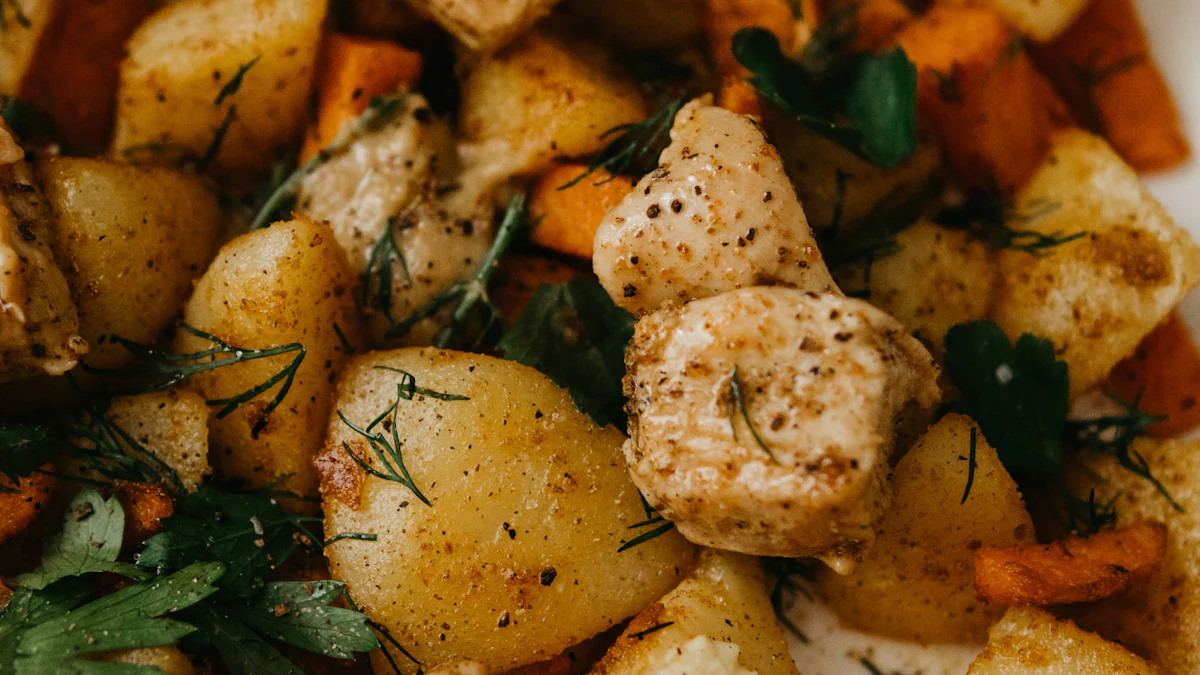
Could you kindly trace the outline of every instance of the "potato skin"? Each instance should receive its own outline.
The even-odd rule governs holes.
[[[1094,488],[1096,502],[1102,504],[1114,499],[1119,527],[1144,519],[1156,520],[1166,524],[1168,531],[1167,552],[1158,569],[1146,583],[1136,585],[1126,594],[1070,610],[1067,615],[1088,630],[1092,630],[1155,662],[1171,673],[1200,673],[1200,653],[1195,648],[1200,642],[1200,442],[1160,441],[1141,439],[1131,449],[1146,460],[1151,472],[1184,510],[1177,512],[1150,482],[1121,467],[1114,458],[1090,456],[1079,466],[1072,468],[1065,477],[1066,485],[1077,495],[1087,495]]]
[[[352,346],[361,345],[362,330],[355,299],[355,278],[328,225],[303,219],[279,223],[244,235],[225,245],[198,284],[184,311],[185,322],[239,347],[263,349],[298,342],[307,350],[289,392],[279,407],[266,420],[266,426],[255,439],[252,430],[277,388],[271,389],[227,416],[210,422],[210,459],[220,477],[258,488],[271,484],[301,495],[316,495],[316,473],[310,462],[321,446],[336,374],[348,356],[334,326],[338,327]],[[210,400],[235,396],[263,382],[288,365],[297,354],[293,352],[207,371],[188,379],[188,385]],[[180,330],[173,345],[176,352],[192,352],[212,347],[208,341]]]
[[[112,368],[130,363],[130,353],[107,338],[114,335],[145,344],[155,342],[179,313],[192,290],[192,285],[213,257],[223,226],[223,215],[216,198],[196,177],[164,168],[140,168],[103,159],[55,157],[49,156],[37,159],[36,172],[58,221],[54,249],[79,308],[81,334],[92,345],[86,362],[93,367]]]
[[[581,157],[600,150],[608,141],[600,135],[617,125],[642,121],[648,114],[640,93],[628,77],[608,64],[604,51],[575,39],[569,43],[535,30],[503,50],[471,65],[463,80],[459,130],[463,143],[460,147],[468,171],[478,175],[485,184],[500,182],[515,174],[533,174],[551,167],[556,157]]]
[[[690,566],[694,548],[673,531],[622,552],[617,549],[642,531],[626,529],[646,517],[619,451],[623,435],[613,428],[600,429],[575,409],[568,396],[543,375],[523,365],[486,356],[418,347],[357,356],[342,373],[335,410],[363,426],[394,403],[401,375],[375,366],[398,368],[413,374],[419,387],[470,398],[464,401],[445,401],[423,396],[400,402],[396,422],[407,468],[431,506],[421,503],[405,485],[364,475],[341,448],[344,441],[363,459],[371,453],[360,435],[332,415],[326,451],[322,455],[344,471],[358,471],[358,484],[331,491],[329,465],[322,475],[326,533],[365,532],[378,534],[376,542],[343,540],[326,549],[333,577],[344,582],[363,611],[383,625],[424,664],[468,657],[483,662],[493,673],[544,660],[638,612],[668,591]],[[404,672],[416,672],[415,664],[399,663]]]
[[[1070,370],[1073,397],[1098,385],[1118,362],[1134,352],[1138,344],[1200,280],[1200,250],[1186,230],[1177,226],[1136,175],[1103,139],[1075,129],[1055,135],[1050,155],[1029,183],[1017,194],[1017,221],[1009,223],[1012,228],[1062,236],[1087,231],[1086,237],[1042,251],[1040,257],[1018,250],[1003,250],[997,255],[1002,277],[993,318],[1013,340],[1026,331],[1052,340]]]
[[[694,638],[703,636],[719,643],[732,643],[739,647],[737,662],[747,672],[756,672],[760,675],[798,675],[766,590],[766,583],[758,560],[753,557],[711,549],[703,549],[696,565],[674,589],[635,618],[592,672],[597,675],[633,675],[660,671],[670,662],[672,654]],[[673,624],[647,634],[638,634],[664,623]]]
[[[865,279],[866,264],[847,265],[834,270],[834,276],[840,287],[848,292],[863,289],[870,291],[869,301],[898,320],[939,359],[944,351],[944,337],[949,328],[958,323],[987,318],[998,279],[994,253],[984,244],[965,232],[945,228],[924,219],[895,235],[898,251],[872,262],[869,279]]]
[[[818,571],[815,589],[849,626],[890,637],[927,643],[946,642],[985,642],[987,628],[1005,612],[1003,607],[986,605],[975,598],[973,558],[974,545],[1003,546],[1034,541],[1034,527],[1016,486],[981,432],[977,431],[976,470],[966,503],[960,503],[967,483],[970,430],[976,426],[970,418],[952,413],[933,426],[897,464],[892,477],[893,502],[877,529],[875,544],[853,575],[843,577],[824,567]]]
[[[1073,673],[1104,673],[1108,675],[1166,675],[1165,671],[1147,662],[1120,646],[1079,628],[1073,622],[1058,619],[1047,612],[1036,608],[1011,608],[990,631],[988,645],[971,665],[967,675],[1063,675]]]
[[[154,159],[155,152],[136,151],[139,145],[163,144],[166,156],[179,149],[196,158],[203,156],[232,105],[238,108],[211,169],[213,174],[233,179],[252,175],[269,168],[283,149],[296,137],[304,124],[327,7],[327,0],[183,0],[161,9],[140,26],[128,42],[128,57],[121,67],[113,150],[118,157],[133,148],[137,158]],[[239,90],[219,105],[213,105],[220,92],[241,67],[260,56],[259,61],[245,73]]]

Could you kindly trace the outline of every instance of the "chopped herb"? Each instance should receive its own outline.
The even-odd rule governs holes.
[[[562,284],[544,284],[538,287],[516,322],[503,336],[497,346],[506,358],[533,367],[547,375],[558,385],[568,390],[576,407],[591,418],[598,426],[615,425],[623,429],[626,421],[622,380],[625,374],[624,352],[633,334],[634,319],[628,312],[616,306],[603,288],[595,281],[578,279]]]
[[[223,591],[241,597],[250,597],[263,588],[280,566],[302,547],[315,548],[321,540],[306,529],[305,524],[321,519],[289,515],[272,496],[262,493],[243,493],[215,490],[202,486],[194,493],[183,493],[176,498],[174,514],[161,520],[163,532],[148,539],[136,560],[139,566],[161,570],[178,569],[194,561],[216,561],[228,567],[220,585]]]
[[[594,156],[585,172],[558,188],[562,190],[572,187],[594,173],[602,170],[610,175],[595,184],[600,185],[608,182],[618,175],[629,176],[636,180],[650,171],[657,162],[658,157],[669,141],[669,133],[676,115],[686,102],[686,97],[680,97],[663,106],[660,110],[643,122],[622,124],[605,131],[600,138],[606,138],[614,134],[619,134]]]
[[[252,428],[252,437],[256,437],[266,426],[270,415],[282,402],[287,395],[306,354],[304,346],[297,342],[265,349],[250,349],[229,344],[216,336],[181,322],[178,326],[185,332],[213,343],[213,347],[195,352],[179,354],[170,353],[117,336],[112,336],[110,340],[121,344],[138,359],[137,367],[129,371],[82,366],[86,372],[120,378],[149,379],[151,383],[137,388],[127,393],[142,393],[165,390],[195,374],[250,361],[294,353],[294,357],[276,373],[257,385],[235,396],[209,400],[207,404],[221,406],[215,417],[220,419],[234,412],[237,408],[279,385],[277,393],[262,410]]]
[[[196,170],[202,172],[206,170],[217,157],[223,145],[226,136],[232,124],[236,117],[237,105],[231,105],[228,110],[221,124],[213,130],[213,138],[202,156],[196,163]]]
[[[812,568],[797,560],[785,558],[762,558],[763,569],[768,575],[774,577],[775,582],[769,596],[777,620],[802,643],[809,644],[809,637],[788,617],[788,609],[797,596],[803,596],[812,601],[813,597],[806,584],[796,580],[796,576],[806,580],[811,578]]]
[[[223,86],[214,102],[214,106],[219,106],[227,98],[237,93],[241,86],[246,73],[261,60],[263,54],[259,54],[246,64],[241,65],[233,77]]]
[[[0,0],[0,32],[6,32],[9,28],[9,19],[4,5],[12,7],[13,19],[20,27],[28,29],[33,25],[25,13],[19,0]]]
[[[969,451],[968,462],[968,474],[966,484],[960,505],[965,504],[969,496],[974,481],[977,464],[976,460],[977,446],[977,429],[973,426],[970,431]]]
[[[413,282],[407,263],[395,239],[395,229],[396,217],[389,218],[379,239],[372,248],[368,263],[361,277],[362,293],[362,304],[366,307],[382,312],[389,321],[394,322],[391,312],[393,277],[393,261],[398,262],[407,282],[411,287]]]
[[[343,353],[348,354],[353,354],[355,350],[336,321],[332,325],[335,333],[339,340]]]
[[[673,523],[667,522],[660,515],[659,517],[638,523],[629,527],[629,529],[648,526],[654,524],[661,523],[665,523],[651,530],[645,532],[628,541],[618,548],[618,552],[622,552],[644,543],[670,531],[675,527]]]
[[[675,624],[673,622],[663,622],[641,631],[635,633],[631,635],[631,638],[635,638],[641,640],[647,636]]]
[[[397,118],[406,108],[404,94],[372,99],[366,110],[352,122],[343,128],[330,144],[294,171],[275,188],[266,198],[250,222],[249,229],[258,229],[266,226],[277,211],[281,210],[294,196],[304,178],[329,161],[345,152],[355,143],[366,135],[382,128]]]
[[[1038,204],[1032,212],[1022,213],[1014,211],[1012,205],[1005,202],[996,188],[973,196],[961,204],[943,208],[935,217],[935,222],[945,227],[966,231],[974,238],[997,250],[1009,249],[1022,251],[1037,256],[1047,249],[1074,241],[1087,235],[1086,230],[1069,234],[1062,233],[1044,234],[1038,231],[1013,229],[1012,224],[1027,224],[1056,210],[1060,206],[1053,203]]]
[[[337,542],[345,540],[370,541],[375,542],[378,538],[376,534],[370,533],[352,532],[348,532],[335,535],[325,540],[322,547],[327,547]]]
[[[456,283],[386,331],[385,336],[390,339],[402,337],[420,322],[435,315],[453,304],[454,308],[448,324],[434,340],[434,346],[444,350],[459,345],[460,334],[466,327],[473,314],[481,307],[485,316],[483,326],[474,342],[467,341],[467,346],[477,346],[501,318],[499,311],[488,297],[488,286],[499,262],[514,242],[517,234],[525,228],[525,194],[517,194],[510,201],[492,244],[485,255],[479,270],[472,278]]]
[[[1087,501],[1075,495],[1060,483],[1054,485],[1062,501],[1064,510],[1067,515],[1067,524],[1072,533],[1082,537],[1086,537],[1105,529],[1109,529],[1115,526],[1117,519],[1115,508],[1115,501],[1120,495],[1115,495],[1106,503],[1098,503],[1096,499],[1095,490],[1091,488]]]
[[[740,411],[741,416],[745,422],[758,446],[766,453],[773,462],[778,463],[777,459],[760,435],[749,416],[739,376],[738,367],[734,366],[730,376],[730,419],[731,429],[734,441],[737,442],[737,427],[735,419],[735,408]]]
[[[390,366],[377,365],[372,369],[388,371],[400,374],[402,378],[398,386],[398,395],[404,400],[411,401],[417,395],[425,396],[446,401],[461,401],[470,400],[469,397],[460,395],[441,392],[417,386],[415,376],[407,371]]]
[[[1063,465],[1063,442],[1068,408],[1069,380],[1067,364],[1057,360],[1053,342],[1024,333],[1013,346],[999,326],[989,320],[957,324],[946,333],[945,370],[962,394],[962,402],[955,408],[973,418],[1006,467],[1056,475]]]
[[[1097,455],[1114,457],[1122,468],[1150,482],[1176,512],[1184,512],[1183,508],[1171,495],[1164,485],[1154,476],[1148,463],[1142,455],[1130,446],[1134,440],[1145,435],[1148,428],[1155,423],[1164,420],[1165,416],[1152,415],[1139,411],[1137,406],[1115,401],[1126,409],[1122,414],[1102,416],[1094,419],[1067,421],[1068,442],[1073,448]]]
[[[884,167],[895,167],[913,154],[917,145],[916,120],[916,68],[900,47],[881,54],[853,54],[849,48],[852,38],[852,13],[849,18],[823,22],[798,62],[783,54],[777,39],[770,31],[757,27],[741,29],[733,38],[733,51],[738,61],[752,73],[751,82],[765,100],[826,138],[846,148],[871,163]]]
[[[143,446],[136,438],[117,423],[108,413],[109,400],[103,398],[98,402],[86,405],[77,418],[64,424],[63,429],[69,440],[67,447],[71,456],[82,462],[85,468],[111,481],[128,481],[164,484],[176,491],[183,489],[183,483],[174,469]]]

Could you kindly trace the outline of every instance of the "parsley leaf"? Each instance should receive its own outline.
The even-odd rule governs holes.
[[[193,561],[219,561],[228,567],[220,585],[223,590],[239,596],[247,596],[264,587],[272,573],[303,545],[311,545],[319,541],[308,533],[303,524],[307,519],[289,515],[270,494],[225,492],[201,486],[195,493],[186,493],[176,497],[174,514],[161,520],[163,532],[148,539],[137,559],[137,565],[162,569],[177,569]]]
[[[624,351],[633,334],[634,319],[628,312],[615,306],[604,289],[595,281],[578,279],[562,284],[544,284],[537,289],[513,327],[506,332],[497,345],[507,358],[535,368],[569,391],[577,408],[589,416],[600,426],[611,424],[624,428],[626,419],[621,381],[625,373]]]
[[[1064,451],[1063,441],[1069,404],[1069,377],[1067,364],[1056,359],[1054,345],[1050,340],[1024,333],[1013,346],[999,325],[989,321],[977,321],[955,325],[946,333],[945,370],[963,395],[960,412],[970,415],[979,425],[986,439],[996,450],[1003,464],[1010,469],[1023,469],[1055,475],[1063,467]]]
[[[116,496],[106,500],[94,490],[83,490],[72,501],[64,519],[63,529],[48,540],[41,564],[35,571],[17,576],[16,583],[31,590],[40,590],[63,578],[97,572],[109,572],[136,579],[143,579],[148,575],[134,565],[116,561],[120,552],[125,519],[123,511]]]
[[[737,60],[753,74],[750,81],[764,99],[821,135],[874,164],[887,168],[896,166],[914,153],[917,146],[916,111],[916,68],[900,47],[878,55],[851,54],[848,41],[838,36],[813,42],[800,61],[792,61],[782,51],[776,37],[768,30],[758,27],[743,28],[734,35],[732,49]]]

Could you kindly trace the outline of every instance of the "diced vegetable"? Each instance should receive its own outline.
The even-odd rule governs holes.
[[[588,170],[587,165],[567,163],[555,166],[538,178],[532,187],[529,209],[534,226],[530,235],[533,242],[555,251],[588,259],[592,257],[595,234],[609,209],[618,204],[632,188],[632,181],[626,176],[611,176],[603,171],[596,172],[568,188],[559,189]]]
[[[1154,415],[1165,415],[1167,419],[1154,423],[1148,430],[1153,436],[1172,437],[1200,425],[1200,351],[1191,335],[1190,330],[1177,312],[1173,312],[1143,339],[1132,356],[1116,365],[1109,377],[1107,388],[1123,401],[1136,403],[1141,411]]]

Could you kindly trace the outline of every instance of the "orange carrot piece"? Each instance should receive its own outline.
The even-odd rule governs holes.
[[[121,483],[115,493],[125,513],[125,529],[123,537],[123,545],[126,549],[135,547],[150,537],[161,532],[163,528],[160,520],[174,514],[174,505],[169,495],[161,485],[138,482]]]
[[[559,252],[588,259],[592,257],[595,232],[608,210],[620,202],[632,188],[632,180],[623,176],[612,177],[603,172],[594,173],[568,189],[558,189],[586,171],[587,167],[581,164],[560,164],[550,169],[537,180],[532,189],[529,210],[536,223],[531,232],[531,238],[534,243]]]
[[[522,254],[513,254],[502,258],[489,289],[489,296],[500,312],[503,319],[510,325],[516,321],[538,287],[543,284],[554,284],[563,283],[579,278],[585,278],[587,274],[559,261],[544,257]]]
[[[1087,539],[1072,538],[1045,545],[1021,545],[1003,548],[984,547],[977,550],[974,557],[976,593],[980,599],[996,604],[1042,606],[1096,601],[1127,590],[1136,582],[1148,578],[1161,561],[1166,552],[1167,534],[1165,526],[1159,522],[1143,521],[1126,528],[1098,533]]]
[[[770,30],[778,39],[785,52],[789,51],[795,40],[796,20],[788,0],[705,0],[706,13],[705,30],[709,51],[719,73],[723,75],[746,75],[745,71],[737,61],[732,52],[732,38],[740,29],[756,26]]]
[[[1035,47],[1034,55],[1042,69],[1063,94],[1081,122],[1095,133],[1102,134],[1132,167],[1141,172],[1158,171],[1176,166],[1188,158],[1190,149],[1182,128],[1173,97],[1153,58],[1132,0],[1094,0],[1068,29],[1051,43]]]
[[[724,79],[717,93],[717,105],[734,113],[762,117],[762,102],[753,86],[747,81],[741,78],[732,76]]]
[[[6,478],[0,476],[0,487],[17,492],[0,491],[0,542],[6,541],[19,534],[34,521],[38,514],[57,491],[58,481],[55,477],[35,472],[29,476],[21,479],[19,485],[15,485]],[[42,469],[51,470],[53,465],[48,464]]]
[[[1118,364],[1110,374],[1106,389],[1123,401],[1137,403],[1140,410],[1152,415],[1166,415],[1167,419],[1149,426],[1149,434],[1159,437],[1173,437],[1200,425],[1200,351],[1187,326],[1177,312],[1173,312],[1144,338],[1132,356]]]
[[[1049,96],[1053,89],[1043,82],[1013,30],[998,13],[981,7],[937,5],[926,14],[915,19],[900,32],[897,39],[919,71],[918,110],[922,119],[929,120],[941,136],[944,155],[954,174],[966,187],[987,189],[994,184],[1010,195],[1033,175],[1049,150],[1051,135],[1061,114]]]
[[[393,93],[401,86],[412,88],[418,82],[421,66],[421,55],[392,42],[334,33],[327,40],[324,64],[317,84],[318,106],[316,123],[306,136],[300,160],[305,161],[330,144],[346,124],[363,113],[372,98]]]
[[[97,2],[93,0],[58,0],[54,6],[52,18],[39,39],[35,54],[21,85],[19,97],[47,113],[68,144],[99,150],[106,145],[111,134],[115,111],[119,66],[124,56],[125,42],[143,19],[160,5],[159,0],[121,0],[114,2]]]
[[[891,43],[898,32],[915,17],[912,12],[901,0],[833,0],[825,3],[828,12],[843,6],[858,5],[855,15],[855,36],[851,48],[862,51],[875,51]]]

